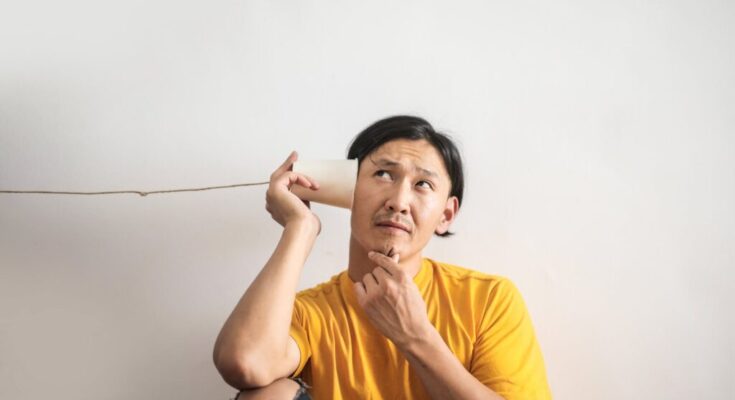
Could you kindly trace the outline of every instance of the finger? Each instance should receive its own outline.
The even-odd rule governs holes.
[[[285,175],[285,179],[288,179],[286,184],[290,191],[291,187],[295,184],[308,188],[312,188],[312,183],[309,177],[298,173],[292,172],[287,172]]]
[[[376,252],[372,251],[368,253],[369,258],[374,261],[377,265],[382,267],[386,269],[388,273],[392,275],[397,277],[401,271],[398,267],[398,264],[391,258],[383,254]]]
[[[295,183],[297,179],[293,177],[298,175],[298,181],[299,185],[315,190],[319,189],[319,183],[313,178],[300,172],[287,171],[283,171],[283,174],[288,176],[291,183]]]
[[[277,169],[271,175],[272,178],[282,175],[288,172],[293,170],[293,164],[298,158],[298,153],[293,150],[284,163]],[[304,186],[312,189],[313,190],[318,190],[320,186],[318,182],[314,179],[305,175],[300,174],[305,180],[309,181],[309,185],[301,183],[303,187]]]
[[[309,182],[309,185],[306,187],[308,187],[312,190],[318,190],[319,188],[319,183],[315,180],[314,179],[307,176],[303,176],[305,180]]]
[[[300,184],[302,184],[315,190],[319,188],[319,185],[317,181],[309,176],[299,173],[293,173],[298,175]],[[301,182],[306,182],[304,183]]]
[[[292,165],[298,158],[298,154],[294,149],[289,155],[285,161],[273,172],[272,176],[277,176],[283,174],[283,173],[292,169]]]
[[[319,183],[315,180],[312,178],[310,178],[310,180],[312,184],[311,189],[314,190],[318,190],[320,187]]]
[[[302,174],[303,177],[310,182],[310,186],[312,190],[318,190],[320,186],[318,182],[313,178],[307,175],[304,175]]]
[[[311,186],[311,183],[309,179],[305,176],[295,172],[289,172],[287,175],[290,184],[298,184],[302,186],[309,187]]]
[[[377,282],[379,286],[384,284],[387,280],[392,279],[392,275],[391,275],[382,267],[377,267],[372,271],[372,275],[375,276]]]
[[[378,284],[376,278],[370,273],[364,275],[362,282],[364,283],[366,290],[367,293],[372,293],[376,291],[377,289]]]

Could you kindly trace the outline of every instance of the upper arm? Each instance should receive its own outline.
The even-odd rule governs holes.
[[[284,364],[285,373],[283,377],[287,377],[292,375],[295,372],[299,365],[301,356],[299,347],[293,337],[289,335],[287,347],[286,352],[286,360]]]
[[[307,363],[311,358],[312,354],[310,344],[313,339],[313,329],[309,329],[311,325],[306,322],[310,319],[304,315],[309,313],[309,309],[297,298],[294,304],[293,314],[291,324],[289,330],[289,334],[284,365],[284,370],[279,371],[279,376],[294,377],[301,374]]]

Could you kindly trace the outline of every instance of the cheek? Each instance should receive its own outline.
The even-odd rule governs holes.
[[[426,225],[426,224],[435,225],[440,221],[443,209],[441,204],[437,198],[427,198],[422,200],[417,203],[417,207],[414,207],[414,218],[416,223]]]
[[[358,186],[355,190],[352,212],[352,222],[354,223],[361,224],[366,223],[372,220],[372,217],[375,212],[376,202],[378,201],[375,191],[366,190]]]
[[[380,198],[381,194],[379,189],[376,185],[372,185],[368,183],[361,184],[357,184],[355,188],[354,200],[355,204],[358,204],[358,207],[363,210],[375,207],[380,202]]]

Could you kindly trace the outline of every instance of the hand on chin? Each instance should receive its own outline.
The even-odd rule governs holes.
[[[401,246],[396,242],[398,241],[392,239],[388,239],[383,241],[377,248],[373,250],[381,253],[389,257],[391,257],[396,254],[401,254]]]

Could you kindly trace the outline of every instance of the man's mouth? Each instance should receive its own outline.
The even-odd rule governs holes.
[[[376,224],[377,226],[385,228],[391,230],[399,230],[404,231],[410,234],[410,230],[407,226],[397,222],[391,221],[384,221]]]

